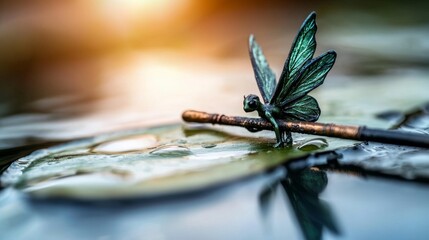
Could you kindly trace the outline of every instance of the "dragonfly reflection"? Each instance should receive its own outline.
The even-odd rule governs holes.
[[[309,240],[322,239],[323,229],[326,228],[333,233],[339,235],[340,231],[329,205],[326,201],[319,199],[319,195],[327,186],[328,180],[326,172],[315,168],[309,168],[298,172],[289,172],[285,178],[279,179],[266,187],[261,192],[259,196],[259,201],[261,209],[263,215],[267,215],[271,204],[275,195],[276,189],[280,189],[288,199],[301,230],[305,238]],[[278,188],[280,184],[281,188]]]

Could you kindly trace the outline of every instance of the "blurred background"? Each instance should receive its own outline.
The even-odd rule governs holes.
[[[323,85],[310,94],[317,98],[322,110],[321,122],[334,122],[344,124],[366,124],[372,128],[375,114],[389,110],[399,111],[399,119],[407,114],[408,121],[402,122],[408,129],[428,134],[429,44],[429,1],[410,1],[338,0],[316,1],[281,0],[268,1],[256,0],[54,0],[10,1],[0,0],[0,171],[4,170],[11,162],[38,149],[73,139],[124,129],[181,121],[181,114],[186,108],[244,116],[242,108],[243,95],[258,92],[248,54],[248,36],[254,34],[274,71],[279,75],[291,44],[301,24],[311,11],[316,11],[318,27],[316,56],[332,48],[338,53],[337,62]],[[361,161],[370,172],[355,168],[328,172],[312,170],[316,180],[309,183],[310,189],[318,181],[327,187],[321,198],[311,190],[307,197],[300,185],[309,175],[291,174],[281,167],[265,175],[231,183],[218,190],[184,197],[120,204],[80,204],[51,201],[38,201],[4,189],[0,198],[0,233],[10,239],[28,239],[38,235],[60,240],[68,233],[71,239],[139,239],[146,235],[152,239],[200,237],[212,239],[238,238],[245,236],[256,239],[295,239],[304,236],[308,239],[321,239],[323,226],[329,228],[322,233],[325,239],[343,238],[352,239],[408,239],[426,239],[428,228],[427,185],[409,181],[395,181],[379,177],[378,172],[402,176],[410,181],[416,172],[424,176],[425,184],[429,178],[428,150],[397,147],[391,151],[383,145],[361,144],[362,151],[349,152],[349,160]],[[406,111],[426,103],[426,109],[411,115]],[[328,206],[339,219],[339,227],[331,222]],[[347,165],[347,149],[335,155]],[[300,234],[296,224],[300,224],[303,233],[316,233],[313,238]],[[378,127],[392,126],[393,122],[380,121]],[[395,118],[395,111],[383,115]],[[366,152],[362,160],[355,156]],[[267,214],[270,205],[273,211]]]
[[[257,92],[256,86],[248,57],[247,43],[249,34],[254,34],[261,45],[273,69],[279,74],[294,37],[302,22],[312,10],[318,13],[318,54],[334,48],[340,56],[325,85],[341,84],[351,76],[357,76],[364,81],[366,76],[411,74],[426,78],[429,61],[429,16],[426,12],[429,6],[427,1],[407,3],[398,0],[388,1],[303,1],[289,0],[285,1],[169,0],[66,0],[62,1],[44,0],[20,1],[0,1],[0,148],[3,149],[51,140],[62,140],[86,136],[113,130],[180,120],[181,111],[190,108],[233,114],[242,114],[241,103],[243,95]]]

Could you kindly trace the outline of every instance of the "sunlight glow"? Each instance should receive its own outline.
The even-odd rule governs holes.
[[[192,0],[104,0],[96,2],[95,10],[101,14],[104,22],[108,24],[110,28],[115,29],[116,34],[124,36],[129,36],[136,33],[140,33],[144,32],[148,33],[152,32],[167,31],[170,26],[176,24],[181,21],[189,8]]]
[[[169,18],[174,17],[175,13],[180,13],[188,4],[189,0],[106,0],[101,2],[103,6],[108,8],[112,12],[120,14],[125,18],[131,17],[154,18]]]

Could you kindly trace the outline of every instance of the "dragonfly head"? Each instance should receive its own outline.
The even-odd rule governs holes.
[[[247,112],[251,112],[256,110],[260,107],[261,103],[259,97],[255,95],[251,94],[247,96],[244,96],[243,107],[244,111]]]

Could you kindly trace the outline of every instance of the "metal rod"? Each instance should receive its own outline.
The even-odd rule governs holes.
[[[412,133],[393,130],[372,129],[364,126],[349,126],[333,124],[328,124],[312,122],[291,122],[280,120],[278,120],[279,126],[289,131],[293,132],[331,137],[364,141],[373,141],[392,144],[404,145],[429,148],[429,135]],[[254,128],[262,130],[273,130],[271,123],[261,118],[252,118],[233,116],[228,116],[220,114],[214,114],[191,110],[183,112],[182,117],[185,122],[206,123]]]

